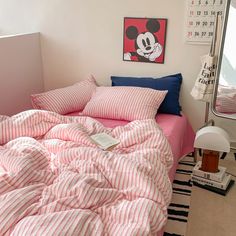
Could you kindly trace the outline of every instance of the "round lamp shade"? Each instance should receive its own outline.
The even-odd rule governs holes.
[[[229,136],[226,132],[226,131],[221,128],[214,126],[207,126],[197,131],[194,143],[194,147],[203,149],[208,150],[212,150],[222,152],[230,152],[230,141]]]

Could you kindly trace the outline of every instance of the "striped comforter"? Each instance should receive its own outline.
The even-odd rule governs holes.
[[[46,235],[143,235],[155,235],[165,224],[167,217],[167,207],[171,198],[171,184],[168,177],[168,171],[172,164],[172,155],[170,147],[162,132],[154,120],[133,121],[125,126],[112,129],[105,128],[102,124],[89,117],[65,117],[52,112],[34,110],[30,110],[11,117],[0,116],[0,165],[5,171],[0,177],[0,235]],[[89,136],[101,132],[106,132],[121,141],[111,152],[99,149],[91,140]]]

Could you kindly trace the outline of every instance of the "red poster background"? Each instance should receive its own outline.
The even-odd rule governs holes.
[[[126,53],[132,52],[136,52],[135,44],[135,40],[130,40],[132,39],[127,38],[126,34],[126,30],[129,26],[133,26],[137,27],[139,35],[141,33],[148,32],[146,25],[147,21],[151,18],[135,18],[125,17],[124,20],[124,30],[123,49],[123,55]],[[160,22],[160,28],[158,32],[154,33],[153,33],[157,38],[159,43],[162,45],[163,49],[163,50],[160,56],[154,61],[149,61],[152,63],[164,63],[165,49],[166,34],[167,24],[167,19],[157,18],[154,19]],[[138,61],[138,59],[137,58],[133,58],[132,61]]]

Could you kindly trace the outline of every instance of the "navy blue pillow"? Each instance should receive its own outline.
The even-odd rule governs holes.
[[[158,110],[158,113],[164,113],[177,115],[181,116],[181,107],[179,103],[179,95],[182,81],[182,77],[181,72],[177,74],[171,75],[155,79],[150,77],[127,77],[115,76],[111,76],[112,84],[112,86],[126,86],[143,87],[150,88],[158,90],[168,90],[168,92],[164,100]]]

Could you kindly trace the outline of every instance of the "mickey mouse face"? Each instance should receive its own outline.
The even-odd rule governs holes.
[[[151,53],[154,49],[155,44],[156,40],[153,34],[149,32],[145,32],[147,33],[143,33],[139,34],[136,40],[136,43],[139,49],[141,49],[143,53]]]
[[[124,53],[123,57],[125,61],[132,61],[147,62],[162,63],[164,59],[164,47],[163,42],[165,38],[166,21],[165,19],[145,18],[137,18],[137,20],[134,18],[129,19],[125,17],[124,26],[125,31],[124,44]],[[160,37],[160,43],[159,39]]]
[[[126,30],[126,36],[130,39],[135,41],[135,44],[136,52],[138,55],[140,61],[147,61],[145,60],[153,61],[158,57],[159,57],[162,52],[162,47],[158,42],[157,37],[156,39],[155,33],[159,31],[160,27],[160,24],[158,20],[154,19],[149,19],[146,23],[146,27],[147,31],[143,32],[138,32],[138,28],[135,26],[129,26]]]

